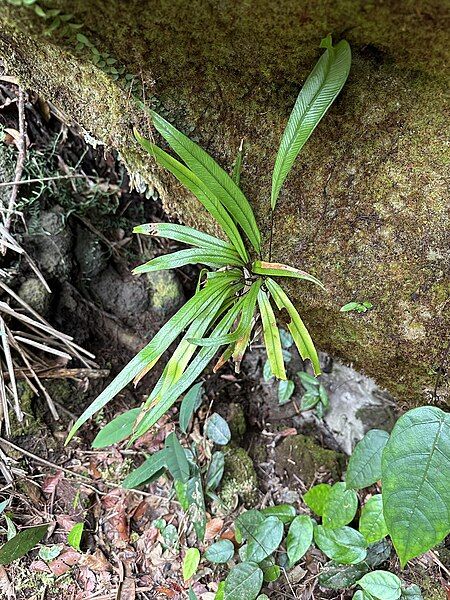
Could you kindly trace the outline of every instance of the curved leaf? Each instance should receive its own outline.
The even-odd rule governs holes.
[[[383,503],[381,494],[377,494],[370,498],[365,504],[362,509],[359,524],[359,530],[369,544],[377,542],[384,538],[388,533],[383,513]]]
[[[314,534],[314,540],[316,544],[322,552],[337,563],[342,564],[356,564],[361,562],[366,558],[367,552],[367,543],[362,535],[355,530],[347,526],[337,529],[331,529],[320,526],[315,527]]]
[[[274,516],[278,518],[283,524],[287,524],[292,522],[296,515],[295,507],[289,504],[283,504],[279,505],[271,506],[261,509],[261,513],[265,516]]]
[[[134,424],[141,411],[140,407],[126,411],[116,417],[100,430],[92,443],[92,448],[101,448],[112,445],[124,440],[132,434]]]
[[[260,289],[258,293],[258,303],[261,316],[263,331],[264,341],[271,370],[274,376],[283,380],[287,379],[286,375],[280,337],[274,313],[268,297],[264,291]]]
[[[132,272],[136,274],[166,270],[177,268],[190,264],[203,264],[212,267],[219,267],[231,265],[242,265],[242,261],[234,252],[223,249],[210,250],[198,249],[183,249],[166,255],[162,255],[134,268]]]
[[[189,227],[183,225],[170,223],[149,223],[134,227],[133,233],[149,235],[156,237],[161,237],[178,241],[188,245],[211,250],[223,249],[228,250],[236,254],[236,251],[233,245],[218,238]]]
[[[205,429],[206,434],[209,439],[215,443],[219,445],[227,445],[231,438],[231,434],[230,429],[226,420],[217,413],[213,413],[208,419]]]
[[[122,483],[122,486],[126,489],[136,488],[156,476],[160,475],[167,465],[167,449],[162,449],[146,459],[142,465],[132,471],[125,479]]]
[[[330,484],[322,483],[314,486],[307,492],[303,496],[303,500],[311,510],[319,516],[323,516],[324,509],[327,503],[332,489]]]
[[[233,220],[227,211],[212,192],[191,170],[154,144],[144,138],[135,130],[134,133],[137,140],[144,149],[155,158],[160,165],[168,170],[198,199],[219,225],[244,261],[248,261],[248,255],[240,234]]]
[[[253,509],[244,512],[238,516],[235,522],[235,533],[236,541],[240,544],[251,537],[251,536],[259,525],[264,522],[266,517],[258,510]]]
[[[389,438],[389,434],[386,431],[374,429],[368,432],[355,447],[353,452],[349,460],[346,476],[346,484],[348,488],[357,489],[361,489],[369,486],[381,479],[381,459],[383,450]]]
[[[269,276],[290,277],[305,280],[314,283],[323,289],[326,289],[322,283],[315,277],[306,272],[284,264],[278,263],[273,263],[257,260],[252,263],[252,272],[256,274]]]
[[[182,432],[186,433],[191,419],[194,413],[199,406],[201,402],[203,387],[203,383],[200,382],[194,385],[185,395],[181,403],[179,417],[179,425]]]
[[[200,551],[196,548],[189,548],[186,552],[183,560],[182,567],[183,580],[186,582],[196,573],[200,560]]]
[[[172,476],[176,480],[186,483],[189,479],[189,464],[187,460],[185,451],[181,445],[174,432],[172,432],[167,436],[165,441],[166,455],[166,465]]]
[[[306,515],[298,515],[292,522],[289,528],[286,544],[286,549],[289,560],[289,566],[291,567],[301,559],[310,547],[313,539],[314,525],[312,519]]]
[[[272,180],[271,206],[273,211],[274,209],[282,186],[293,164],[301,149],[332,103],[341,90],[348,76],[351,62],[351,52],[349,44],[343,40],[333,47],[330,36],[320,43],[326,49],[305,82],[298,96],[282,138],[280,146],[275,163]]]
[[[47,532],[49,525],[47,524],[24,529],[4,544],[0,549],[0,565],[7,565],[28,553],[40,541],[41,541]]]
[[[233,543],[229,540],[224,539],[217,542],[213,544],[206,550],[204,554],[204,558],[209,561],[216,564],[220,564],[228,562],[233,557],[235,549]]]
[[[422,407],[411,410],[399,418],[384,449],[382,457],[383,511],[387,527],[402,566],[409,560],[427,551],[445,538],[450,531],[450,415],[435,407]]]
[[[263,583],[263,572],[255,563],[249,562],[244,562],[232,568],[225,581],[223,600],[254,600],[258,595]]]
[[[382,600],[398,600],[401,595],[401,580],[393,573],[381,570],[377,570],[366,574],[356,583],[365,591],[377,599]]]
[[[356,492],[351,489],[346,489],[346,483],[339,482],[332,486],[323,510],[322,521],[324,526],[331,529],[337,529],[351,522],[355,516],[358,506],[358,500]]]
[[[219,200],[246,234],[256,252],[260,251],[261,238],[252,209],[247,199],[228,174],[214,161],[210,155],[154,111],[150,111],[154,126],[186,164]]]
[[[284,528],[282,522],[276,517],[271,516],[264,519],[248,537],[248,544],[246,557],[248,561],[259,563],[275,551],[280,544],[283,537]]]

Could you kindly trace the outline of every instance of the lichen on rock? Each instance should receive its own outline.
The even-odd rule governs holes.
[[[225,468],[219,494],[220,498],[226,507],[234,507],[240,498],[246,507],[252,506],[256,503],[258,496],[257,476],[252,460],[248,454],[243,448],[231,445],[224,449],[225,459]]]

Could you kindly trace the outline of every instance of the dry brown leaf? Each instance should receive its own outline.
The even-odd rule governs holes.
[[[56,558],[50,562],[48,566],[53,574],[58,577],[62,575],[68,571],[73,566],[78,563],[82,555],[73,549],[69,548],[63,552]]]
[[[65,532],[69,532],[73,527],[76,523],[77,522],[68,515],[62,515],[62,514],[56,516],[56,520],[59,525]]]
[[[43,492],[50,495],[55,491],[58,484],[60,482],[64,475],[62,471],[58,471],[56,474],[47,476],[44,480],[42,487]]]
[[[31,571],[36,572],[42,572],[51,573],[51,570],[47,564],[42,560],[36,560],[31,563],[30,567],[29,567]]]
[[[223,527],[224,523],[223,519],[219,518],[213,518],[207,522],[205,532],[204,540],[206,541],[211,540],[217,536],[221,531]]]
[[[85,566],[95,572],[101,572],[108,571],[112,570],[112,567],[103,553],[98,547],[93,554],[88,555],[84,555],[80,561],[80,565]]]
[[[130,577],[125,577],[124,581],[123,581],[120,589],[120,593],[118,596],[118,600],[135,600],[136,596],[136,586],[134,578]]]

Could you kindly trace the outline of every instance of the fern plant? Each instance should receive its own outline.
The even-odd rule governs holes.
[[[173,342],[184,332],[179,345],[166,365],[158,382],[139,413],[135,409],[117,418],[120,422],[109,424],[109,444],[131,435],[131,442],[148,431],[192,384],[217,354],[219,347],[226,346],[214,367],[215,371],[230,359],[234,360],[237,370],[260,320],[271,371],[277,379],[286,380],[286,375],[279,332],[274,308],[286,311],[290,319],[287,325],[302,358],[310,360],[316,376],[321,372],[318,357],[309,333],[296,309],[277,279],[288,277],[307,281],[323,287],[314,276],[296,268],[262,259],[261,237],[251,205],[239,187],[241,155],[231,177],[201,148],[154,111],[150,111],[153,125],[180,159],[175,158],[135,131],[136,140],[164,168],[171,172],[202,204],[221,228],[225,240],[185,226],[167,223],[153,223],[136,227],[135,232],[179,241],[192,247],[153,259],[135,269],[134,273],[144,273],[180,267],[189,264],[201,264],[211,269],[202,276],[195,294],[160,330],[84,412],[71,429],[67,442],[92,415],[103,407],[132,380],[136,384],[156,363]],[[301,90],[287,124],[276,159],[272,180],[271,209],[274,213],[281,188],[299,152],[344,85],[350,69],[351,53],[349,45],[344,39],[334,46],[329,35],[320,44],[325,50]]]

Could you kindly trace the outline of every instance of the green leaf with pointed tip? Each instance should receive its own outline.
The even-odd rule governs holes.
[[[49,525],[47,524],[24,529],[4,544],[0,549],[0,565],[6,565],[22,557],[32,550],[37,543],[41,541],[47,532]]]
[[[178,440],[174,432],[172,432],[167,437],[165,441],[166,455],[166,465],[172,476],[176,480],[182,481],[183,483],[187,483],[189,479],[189,464],[187,460],[185,451]]]
[[[361,562],[366,558],[367,552],[367,543],[363,536],[355,530],[347,526],[337,529],[331,529],[318,525],[314,531],[314,540],[316,544],[323,553],[337,563],[342,564],[356,564]]]
[[[303,557],[311,545],[313,538],[314,524],[311,518],[306,515],[298,515],[292,522],[289,528],[286,544],[286,549],[289,559],[289,566],[292,567]]]
[[[200,405],[203,389],[203,385],[201,382],[194,385],[186,394],[181,402],[179,418],[179,425],[182,432],[186,434],[189,424],[194,413]]]
[[[206,480],[206,491],[214,491],[219,485],[223,476],[225,464],[225,460],[223,452],[219,451],[218,452],[214,452],[211,458],[211,461],[208,468]]]
[[[289,402],[293,394],[295,387],[295,383],[291,380],[280,380],[278,386],[278,399],[279,405],[283,405]]]
[[[196,548],[189,548],[186,552],[183,560],[182,567],[183,580],[186,582],[196,573],[200,560],[200,551]]]
[[[138,274],[178,268],[190,264],[203,264],[212,267],[219,267],[231,265],[240,266],[242,262],[237,255],[224,249],[208,250],[194,248],[182,250],[166,255],[162,255],[151,260],[133,269],[133,274]]]
[[[240,234],[233,220],[225,208],[212,192],[191,170],[157,146],[144,138],[135,130],[134,133],[137,140],[146,151],[153,156],[160,165],[168,170],[189,190],[194,194],[216,221],[222,229],[238,253],[244,261],[248,261],[248,255]]]
[[[237,543],[241,543],[250,538],[256,529],[266,518],[260,511],[252,509],[244,512],[238,516],[235,522],[235,535]]]
[[[356,492],[351,489],[346,489],[346,483],[340,482],[333,485],[331,489],[324,507],[322,517],[322,521],[324,526],[331,529],[337,529],[351,522],[355,517],[358,506],[358,500]]]
[[[290,266],[279,263],[273,263],[257,260],[252,263],[252,272],[256,274],[267,276],[274,276],[295,278],[305,280],[314,283],[323,289],[326,289],[319,280],[313,276],[305,272]]]
[[[166,140],[172,148],[205,185],[219,200],[246,234],[256,252],[260,252],[261,238],[252,209],[247,199],[239,188],[225,171],[201,148],[154,111],[150,111],[154,125],[159,132]]]
[[[374,429],[366,433],[366,434],[356,446],[349,460],[346,476],[346,484],[348,488],[357,489],[361,489],[369,486],[381,479],[381,459],[383,450],[389,438],[389,434],[386,431]]]
[[[205,534],[206,524],[206,513],[204,496],[201,476],[197,468],[197,470],[194,475],[187,483],[186,495],[189,505],[187,513],[190,522],[192,523],[198,539],[202,543]]]
[[[258,303],[261,316],[263,331],[264,341],[271,370],[274,376],[285,381],[286,377],[282,349],[279,332],[276,322],[275,316],[267,294],[263,290],[259,290],[258,297]]]
[[[322,483],[314,486],[307,492],[303,496],[303,500],[311,510],[319,516],[323,516],[324,509],[328,501],[331,491],[331,485],[329,484]]]
[[[349,44],[343,39],[336,46],[326,43],[326,49],[304,84],[298,96],[282,138],[276,159],[272,179],[271,207],[273,211],[276,205],[280,190],[298,154],[344,85],[349,73],[351,61],[351,53]]]
[[[283,504],[281,505],[277,505],[264,508],[260,512],[265,516],[274,516],[278,518],[283,524],[287,524],[292,522],[296,515],[296,511],[294,506],[287,504]]]
[[[450,533],[450,414],[435,407],[421,407],[409,411],[399,418],[383,451],[382,459],[383,511],[388,531],[403,567],[407,561],[429,550],[445,538]]]
[[[223,600],[254,600],[258,595],[263,583],[263,573],[256,563],[250,562],[243,562],[232,568],[225,581]]]
[[[288,328],[294,340],[296,346],[303,360],[309,359],[312,363],[315,375],[320,375],[321,371],[318,356],[309,332],[303,323],[296,309],[280,285],[270,278],[266,278],[266,283],[267,287],[279,310],[286,309],[291,320],[288,324]]]
[[[233,543],[229,540],[220,540],[213,544],[206,550],[204,554],[204,558],[209,561],[216,564],[220,564],[228,562],[233,557],[234,553],[234,547]]]
[[[74,525],[69,532],[67,538],[67,543],[73,548],[78,551],[80,551],[80,545],[84,529],[84,522],[79,522]]]
[[[251,534],[248,539],[247,558],[248,561],[258,563],[271,554],[277,549],[281,542],[284,530],[282,521],[275,517],[271,516],[264,519],[264,520]]]
[[[219,249],[231,251],[237,256],[236,250],[233,245],[218,238],[207,234],[187,226],[171,223],[149,223],[134,227],[133,233],[149,235],[156,237],[161,237],[178,241],[188,245],[210,250],[215,250]]]
[[[378,494],[371,497],[365,504],[362,509],[359,524],[359,530],[369,544],[377,542],[384,538],[388,533],[383,513],[383,503],[381,494]]]
[[[65,442],[66,445],[84,423],[94,414],[102,408],[131,381],[146,368],[155,364],[163,353],[186,327],[194,320],[199,313],[205,311],[216,299],[226,285],[230,286],[230,281],[220,279],[216,282],[212,281],[183,305],[175,315],[165,324],[145,347],[139,352],[96,399],[83,413],[74,424],[69,433]]]
[[[155,453],[145,460],[143,464],[139,467],[131,472],[125,479],[121,485],[126,489],[136,488],[161,473],[167,466],[167,456],[168,454],[167,449],[163,449]]]
[[[360,587],[375,598],[379,600],[398,600],[401,595],[401,585],[402,583],[399,577],[389,571],[378,570],[366,574],[357,582]]]
[[[121,414],[116,417],[100,430],[92,443],[92,448],[103,448],[120,442],[127,438],[132,434],[134,424],[140,412],[140,408],[135,408]]]

